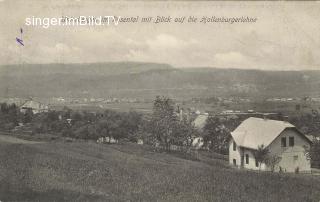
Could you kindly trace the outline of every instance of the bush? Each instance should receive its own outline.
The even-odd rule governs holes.
[[[5,130],[11,130],[15,128],[16,124],[11,122],[10,123],[6,123],[2,125],[2,128]]]

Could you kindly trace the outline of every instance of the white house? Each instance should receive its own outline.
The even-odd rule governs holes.
[[[274,171],[294,172],[298,170],[304,172],[310,172],[311,170],[310,162],[305,155],[305,147],[310,147],[311,141],[291,124],[285,121],[281,121],[259,118],[250,117],[242,122],[231,134],[232,138],[230,138],[229,147],[229,163],[240,168],[244,168],[258,170],[260,166],[256,160],[254,155],[260,145],[262,145],[269,150],[268,157],[276,157],[278,160],[274,167]],[[271,171],[271,166],[263,163],[261,165],[261,170]]]
[[[24,113],[28,110],[33,110],[31,111],[35,114],[43,112],[48,112],[49,108],[48,106],[42,103],[32,100],[27,100],[25,103],[20,106],[20,110],[23,114]]]

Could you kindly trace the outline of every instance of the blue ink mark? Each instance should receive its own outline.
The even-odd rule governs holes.
[[[20,32],[21,36],[20,38],[16,37],[16,41],[21,45],[24,46],[23,40],[22,37],[23,30],[24,29],[20,28]]]
[[[21,45],[24,46],[23,40],[16,37],[16,41]]]

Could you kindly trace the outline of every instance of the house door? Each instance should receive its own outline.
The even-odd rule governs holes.
[[[293,158],[293,167],[295,172],[299,172],[299,162],[298,155],[294,155]]]
[[[240,148],[241,159],[241,163],[240,161],[241,164],[241,167],[244,167],[244,149],[242,148]]]
[[[241,167],[244,167],[244,155],[241,155]]]
[[[236,166],[236,159],[233,159],[233,165]]]

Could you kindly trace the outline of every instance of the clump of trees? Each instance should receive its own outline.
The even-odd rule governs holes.
[[[94,131],[95,136],[101,136],[106,137],[113,138],[117,140],[121,139],[126,138],[132,141],[136,141],[137,139],[137,133],[139,130],[142,120],[142,115],[135,112],[122,113],[109,110],[99,116],[103,115],[101,116],[95,124]]]
[[[174,102],[170,98],[157,96],[154,102],[153,109],[153,113],[150,120],[149,125],[146,129],[149,133],[149,139],[151,138],[152,142],[156,142],[163,146],[166,151],[171,151],[171,145],[179,146],[187,148],[191,146],[193,138],[198,134],[190,119],[186,117],[178,117],[178,113],[174,106]]]
[[[218,117],[209,117],[204,128],[204,141],[205,143],[210,149],[219,153],[227,153],[228,149],[228,139],[230,134],[228,130]]]
[[[4,130],[8,130],[12,129],[16,126],[17,126],[19,122],[22,118],[18,107],[14,104],[0,103],[0,128]]]
[[[52,133],[67,137],[82,139],[91,139],[95,140],[101,137],[106,137],[113,138],[118,140],[124,138],[128,138],[134,141],[142,120],[142,116],[135,112],[116,112],[111,110],[107,110],[102,113],[93,113],[73,111],[69,109],[65,109],[62,111],[50,111],[45,113],[41,113],[34,116],[32,121],[33,131],[36,133]]]
[[[231,130],[233,130],[239,123],[239,122],[238,118],[232,117],[227,117],[209,116],[204,127],[203,131],[203,135],[205,146],[209,148],[211,150],[218,153],[224,154],[228,154],[229,139],[231,136]]]
[[[320,123],[319,125],[320,119],[320,114],[316,113],[313,109],[312,113],[305,113],[293,115],[289,117],[289,122],[293,124],[301,131],[305,134],[318,135],[318,131],[320,130]]]
[[[83,139],[91,139],[95,140],[101,137],[107,137],[119,140],[119,139],[126,138],[132,141],[137,141],[138,133],[141,129],[142,121],[143,123],[142,115],[134,111],[126,112],[116,112],[111,110],[107,110],[103,112],[91,113],[84,111],[74,111],[66,107],[60,111],[52,111],[33,114],[32,109],[28,109],[23,113],[21,113],[19,108],[14,104],[0,103],[0,130],[12,130],[21,123],[25,125],[27,130],[31,129],[33,133],[48,133],[66,137],[69,137]]]
[[[311,147],[306,147],[305,150],[305,154],[308,159],[311,160],[311,167],[318,168],[320,168],[320,140],[315,138],[314,138],[312,142]]]

